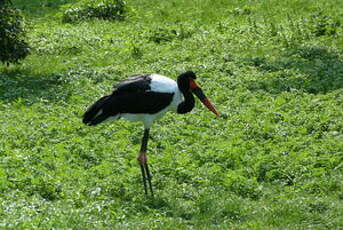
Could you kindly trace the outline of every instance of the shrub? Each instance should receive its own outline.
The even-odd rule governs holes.
[[[324,13],[320,12],[319,13],[312,15],[311,20],[310,18],[309,26],[312,33],[317,37],[326,35],[331,36],[333,36],[338,35],[342,27],[341,26],[341,21],[337,18],[335,18],[331,16],[325,15]]]
[[[7,64],[12,63],[17,63],[21,59],[25,58],[28,54],[30,49],[28,44],[24,41],[25,35],[25,31],[23,27],[24,22],[19,10],[11,7],[10,4],[12,3],[9,1],[0,1],[0,51],[1,49],[0,56],[0,61]]]
[[[66,9],[63,14],[62,21],[65,23],[71,23],[89,19],[96,18],[107,20],[123,20],[125,16],[124,15],[127,10],[127,2],[120,0],[82,0],[74,4],[70,4],[63,6],[68,9]]]

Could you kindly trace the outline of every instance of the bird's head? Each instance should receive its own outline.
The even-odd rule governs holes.
[[[220,115],[210,101],[206,96],[199,85],[196,81],[196,76],[194,72],[192,71],[188,71],[186,72],[181,74],[178,78],[178,85],[180,89],[183,93],[189,91],[190,91],[197,96],[202,103],[212,112],[217,116],[221,116]]]

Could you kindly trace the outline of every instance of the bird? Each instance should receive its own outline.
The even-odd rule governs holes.
[[[83,123],[90,126],[94,126],[109,120],[115,121],[121,118],[134,122],[139,121],[143,123],[144,127],[144,132],[141,143],[140,151],[137,157],[141,170],[145,194],[148,195],[147,182],[148,183],[151,196],[153,197],[153,191],[150,171],[147,162],[147,147],[150,129],[154,121],[162,117],[166,112],[171,111],[180,114],[189,113],[195,106],[195,100],[193,94],[197,96],[202,103],[212,112],[219,117],[220,115],[204,93],[199,85],[196,81],[197,77],[195,73],[190,70],[180,74],[177,78],[177,81],[159,74],[141,74],[133,75],[122,81],[118,84],[114,86],[113,92],[109,95],[104,96],[88,107],[83,115]]]

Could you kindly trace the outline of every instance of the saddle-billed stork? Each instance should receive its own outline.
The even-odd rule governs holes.
[[[178,76],[177,82],[167,77],[157,74],[146,74],[134,75],[114,86],[114,90],[111,95],[102,97],[87,109],[83,116],[83,123],[91,126],[96,125],[110,118],[115,119],[124,118],[130,121],[141,121],[144,125],[144,134],[141,145],[140,152],[137,158],[141,168],[145,193],[147,196],[148,192],[146,182],[147,179],[152,197],[153,191],[151,183],[151,176],[147,162],[147,146],[149,135],[149,131],[153,121],[159,118],[168,111],[173,111],[179,114],[184,114],[189,112],[195,107],[194,93],[206,107],[216,115],[219,116],[219,114],[195,81],[196,77],[195,72],[188,71]]]

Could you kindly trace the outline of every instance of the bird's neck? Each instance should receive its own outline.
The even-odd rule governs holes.
[[[179,104],[177,108],[177,113],[182,114],[190,112],[194,107],[195,106],[195,102],[193,94],[189,91],[185,92],[183,92],[184,100],[184,101]]]

